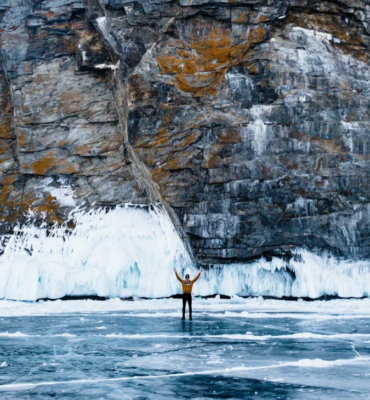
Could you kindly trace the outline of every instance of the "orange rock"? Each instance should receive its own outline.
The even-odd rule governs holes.
[[[61,160],[57,155],[55,149],[50,151],[41,159],[33,162],[29,165],[21,164],[22,168],[26,169],[30,169],[34,174],[39,175],[47,175],[48,173],[71,174],[78,172],[80,168],[77,163],[70,163],[65,160]]]
[[[210,23],[198,18],[194,18],[190,23],[190,28],[191,32],[196,31],[197,34],[190,33],[186,46],[190,50],[178,49],[174,55],[172,43],[162,51],[162,55],[156,58],[159,67],[162,74],[171,74],[175,75],[175,84],[181,91],[193,93],[194,97],[211,96],[216,95],[217,90],[224,82],[224,74],[234,65],[240,63],[243,57],[248,51],[252,44],[260,43],[265,37],[268,31],[263,27],[259,27],[247,32],[246,36],[238,37],[234,45],[230,26],[224,23]]]

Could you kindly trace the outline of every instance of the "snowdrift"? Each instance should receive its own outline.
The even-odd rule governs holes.
[[[71,216],[77,227],[71,232],[66,234],[66,226],[55,227],[47,232],[46,226],[36,227],[31,216],[27,225],[17,229],[14,235],[4,238],[1,244],[3,254],[0,258],[0,299],[32,301],[42,298],[60,298],[64,296],[79,296],[126,297],[133,296],[154,298],[171,296],[181,291],[173,272],[175,266],[183,276],[187,271],[193,277],[197,272],[171,222],[161,209],[153,207],[148,210],[140,207],[122,206],[108,211],[103,209],[86,212],[76,210]],[[368,296],[370,292],[370,263],[365,261],[359,262],[341,261],[327,255],[316,255],[303,249],[298,252],[296,257],[288,262],[277,258],[267,261],[263,259],[250,264],[216,265],[206,271],[194,288],[194,294],[203,296],[217,294],[246,296],[303,297],[318,298],[324,295],[333,295],[341,297],[359,297]]]

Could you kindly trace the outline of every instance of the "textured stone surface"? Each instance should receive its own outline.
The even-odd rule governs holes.
[[[132,144],[150,169],[166,199],[177,212],[200,261],[245,259],[264,254],[282,254],[297,246],[328,250],[338,255],[367,257],[369,253],[369,84],[367,17],[367,5],[361,2],[255,2],[249,7],[233,5],[225,9],[211,2],[184,2],[183,5],[212,4],[212,8],[203,8],[192,18],[176,20],[147,56],[146,60],[129,79],[129,136]]]
[[[127,202],[147,203],[145,192],[135,179],[133,173],[124,156],[122,134],[119,127],[106,70],[100,66],[110,64],[110,59],[96,31],[88,20],[82,3],[78,1],[44,1],[32,2],[19,0],[7,2],[2,10],[2,52],[4,59],[1,78],[2,108],[5,112],[1,121],[1,167],[2,174],[1,213],[3,220],[11,223],[22,219],[25,212],[30,209],[51,222],[63,222],[69,210],[78,205],[111,205]]]
[[[2,49],[0,84],[0,129],[1,215],[4,221],[15,222],[29,206],[46,214],[51,221],[61,221],[74,205],[112,205],[129,201],[143,203],[158,201],[165,207],[196,260],[201,263],[245,261],[263,255],[283,255],[299,247],[328,251],[347,258],[365,258],[370,256],[370,126],[369,113],[370,89],[369,40],[370,4],[364,0],[239,0],[235,1],[193,0],[141,0],[137,1],[115,0],[48,0],[31,2],[24,0],[3,0],[0,6]]]

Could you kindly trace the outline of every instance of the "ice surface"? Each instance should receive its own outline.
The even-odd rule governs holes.
[[[55,227],[49,231],[34,224],[31,216],[28,225],[17,229],[14,235],[3,240],[4,253],[0,258],[0,298],[29,301],[45,298],[60,298],[64,296],[95,295],[106,297],[128,297],[133,296],[154,298],[170,296],[180,292],[181,288],[173,273],[173,268],[177,267],[181,275],[188,273],[193,277],[198,271],[191,263],[182,242],[168,217],[158,208],[145,209],[125,206],[111,210],[75,211],[71,216],[76,226],[70,234],[66,234],[66,226]],[[302,297],[318,298],[323,295],[336,295],[340,297],[359,297],[368,296],[370,292],[370,262],[342,261],[328,255],[317,255],[301,248],[290,262],[275,258],[270,261],[263,259],[250,264],[215,265],[204,273],[194,287],[194,294],[204,296],[216,294],[247,296]],[[304,205],[309,213],[309,205]]]
[[[0,379],[0,399],[5,400],[54,398],[99,400],[104,399],[145,398],[153,400],[172,399],[250,399],[349,400],[368,399],[370,388],[369,376],[370,354],[368,345],[370,322],[370,299],[303,302],[292,302],[256,299],[196,299],[194,303],[193,321],[180,321],[180,312],[174,316],[173,310],[181,310],[181,300],[99,301],[83,301],[27,303],[0,301],[0,310],[11,309],[15,311],[11,317],[0,316],[0,333],[7,333],[1,339],[3,359],[9,367],[3,369]],[[268,316],[286,312],[300,316],[311,314],[311,320],[288,318],[272,319]],[[350,316],[351,310],[358,315],[363,314],[361,319],[324,319],[336,313]],[[257,314],[254,320],[234,317],[241,311]],[[139,310],[154,315],[150,318],[139,318]],[[102,326],[106,328],[103,332],[96,329]],[[224,315],[226,310],[234,316]],[[10,335],[19,332],[23,335]]]

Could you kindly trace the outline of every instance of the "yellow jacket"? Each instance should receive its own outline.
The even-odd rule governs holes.
[[[199,272],[196,277],[192,280],[189,281],[189,283],[185,283],[185,280],[181,279],[177,272],[175,271],[176,276],[179,281],[180,281],[182,285],[183,293],[191,293],[192,291],[193,284],[197,281],[200,276],[201,273]]]

